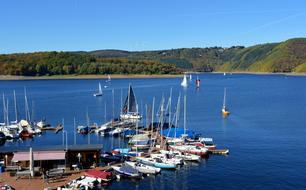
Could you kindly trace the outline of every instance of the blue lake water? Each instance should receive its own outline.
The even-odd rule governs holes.
[[[106,105],[106,120],[111,119],[113,114],[112,89],[114,89],[114,110],[115,116],[119,115],[122,96],[123,101],[127,93],[128,83],[132,84],[138,101],[140,111],[144,112],[146,104],[152,104],[152,98],[156,97],[155,109],[159,104],[162,96],[168,97],[172,87],[173,92],[173,108],[176,103],[179,93],[187,95],[187,127],[208,137],[212,137],[219,148],[230,148],[230,156],[213,156],[199,164],[190,164],[175,171],[163,171],[161,175],[154,177],[149,177],[137,182],[126,180],[112,183],[107,189],[209,189],[306,189],[306,77],[300,77],[277,75],[256,75],[236,74],[224,76],[220,74],[200,74],[201,88],[196,91],[194,83],[195,77],[186,90],[180,87],[181,78],[149,79],[113,79],[107,88],[103,89],[105,95],[96,99],[92,94],[98,89],[98,81],[105,85],[105,81],[100,79],[78,80],[0,81],[0,94],[4,93],[9,100],[10,118],[14,121],[13,98],[13,90],[16,90],[19,114],[20,117],[24,117],[24,88],[26,86],[33,118],[37,120],[46,117],[47,121],[53,125],[60,123],[64,118],[65,128],[68,132],[68,144],[74,144],[74,135],[73,118],[75,117],[78,124],[86,124],[86,115],[87,109],[91,123],[95,122],[101,125],[105,120],[105,103]],[[39,137],[21,142],[7,142],[3,147],[23,146],[56,145],[62,144],[62,135],[49,132]],[[125,146],[124,142],[118,138],[104,138],[91,134],[89,143],[102,143],[105,149]],[[222,118],[220,111],[222,104],[224,87],[227,87],[227,104],[232,114],[227,118]],[[88,143],[88,136],[77,135],[77,144]],[[2,103],[0,109],[0,122],[2,122]],[[184,125],[181,119],[180,126]]]

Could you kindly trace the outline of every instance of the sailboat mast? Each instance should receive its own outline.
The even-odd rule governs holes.
[[[112,105],[113,103],[112,108],[112,118],[114,121],[114,116],[115,115],[114,111],[115,113],[114,108],[115,110],[114,105],[114,88],[112,91]]]
[[[87,106],[86,120],[87,120],[88,134],[88,144],[90,144],[90,129],[89,131],[90,127],[89,124],[90,126],[89,121],[88,108]]]
[[[26,88],[24,88],[25,98],[25,110],[26,120],[29,122],[31,120],[29,111],[29,107],[27,97]]]
[[[176,137],[176,130],[178,127],[178,123],[180,112],[180,98],[181,100],[180,96],[181,97],[180,93],[178,98],[177,105],[176,114],[175,129],[175,139]]]
[[[121,95],[120,99],[121,103],[121,107],[120,111],[121,109],[120,113],[122,116],[123,104],[122,100],[123,101],[122,99],[123,93],[122,92],[122,87],[121,90]]]
[[[76,121],[74,116],[74,145],[76,145]]]
[[[160,118],[160,131],[161,143],[160,144],[162,148],[163,145],[163,136],[162,138],[163,127],[164,113],[164,97],[163,95],[162,100]]]
[[[9,112],[8,109],[9,111],[8,106],[9,102],[7,98],[6,110],[6,114],[7,126],[9,126]]]
[[[24,91],[25,105],[25,115],[26,121],[28,121],[27,108],[27,102],[26,93],[26,89],[24,86]]]
[[[130,103],[130,93],[131,85],[129,85],[128,95],[127,108],[127,114],[129,112],[130,108],[129,109]]]
[[[172,95],[172,87],[170,90],[169,104],[169,116],[168,117],[169,121],[168,124],[170,128],[171,126],[171,109]]]
[[[184,97],[184,134],[186,134],[186,94]]]
[[[14,100],[15,114],[15,118],[16,124],[18,120],[17,115],[17,105],[16,96],[15,89],[13,92],[14,96]]]
[[[31,117],[34,122],[34,105],[35,105],[33,100],[31,105],[32,109],[32,112]]]
[[[223,106],[224,108],[226,105],[226,88],[224,88],[224,93]]]
[[[6,111],[5,99],[4,92],[3,94],[3,120],[4,118],[3,122],[6,123],[6,112],[5,109]]]
[[[104,110],[104,120],[106,123],[106,103],[105,101]]]
[[[146,103],[145,105],[145,112],[146,114],[145,123],[146,121],[145,125],[147,128],[148,124],[148,107]]]
[[[151,126],[151,140],[153,135],[154,119],[154,111],[155,97],[153,97],[152,107],[152,111],[151,115],[152,113]]]
[[[136,141],[136,157],[138,154],[138,141]],[[136,135],[138,135],[138,121],[136,121]],[[136,104],[136,109],[138,113],[138,104]]]

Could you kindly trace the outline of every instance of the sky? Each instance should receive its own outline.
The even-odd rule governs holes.
[[[103,49],[116,49],[132,51],[153,50],[178,48],[207,47],[217,46],[228,47],[236,45],[249,46],[264,43],[278,42],[297,37],[306,37],[306,0],[258,0],[254,1],[240,0],[110,0],[0,0],[0,53],[14,53],[44,51],[89,51]]]

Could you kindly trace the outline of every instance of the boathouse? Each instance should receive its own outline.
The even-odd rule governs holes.
[[[100,155],[102,148],[102,144],[91,144],[87,145],[78,145],[58,146],[32,147],[33,152],[34,166],[42,169],[43,170],[48,170],[54,168],[68,168],[72,169],[76,166],[84,168],[89,168],[98,164],[99,163]],[[12,166],[17,165],[21,167],[28,167],[30,158],[30,147],[2,147],[0,151],[0,160],[2,160],[6,166]]]

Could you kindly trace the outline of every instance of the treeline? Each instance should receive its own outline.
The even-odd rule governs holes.
[[[132,61],[128,59],[120,58],[97,58],[91,55],[82,53],[60,52],[41,52],[37,53],[15,54],[8,54],[0,55],[0,74],[5,75],[39,76],[50,75],[86,74],[178,74],[180,71],[175,65],[162,63],[155,61]]]
[[[240,71],[259,72],[306,72],[306,38],[294,38],[278,43],[261,44],[248,47],[240,46],[234,46],[227,48],[218,47],[202,48],[185,48],[165,50],[131,52],[110,50],[104,50],[89,52],[88,53],[98,57],[117,57],[126,58],[132,60],[152,60],[160,62],[173,64],[180,68],[187,70],[209,72],[213,71],[226,72]]]

